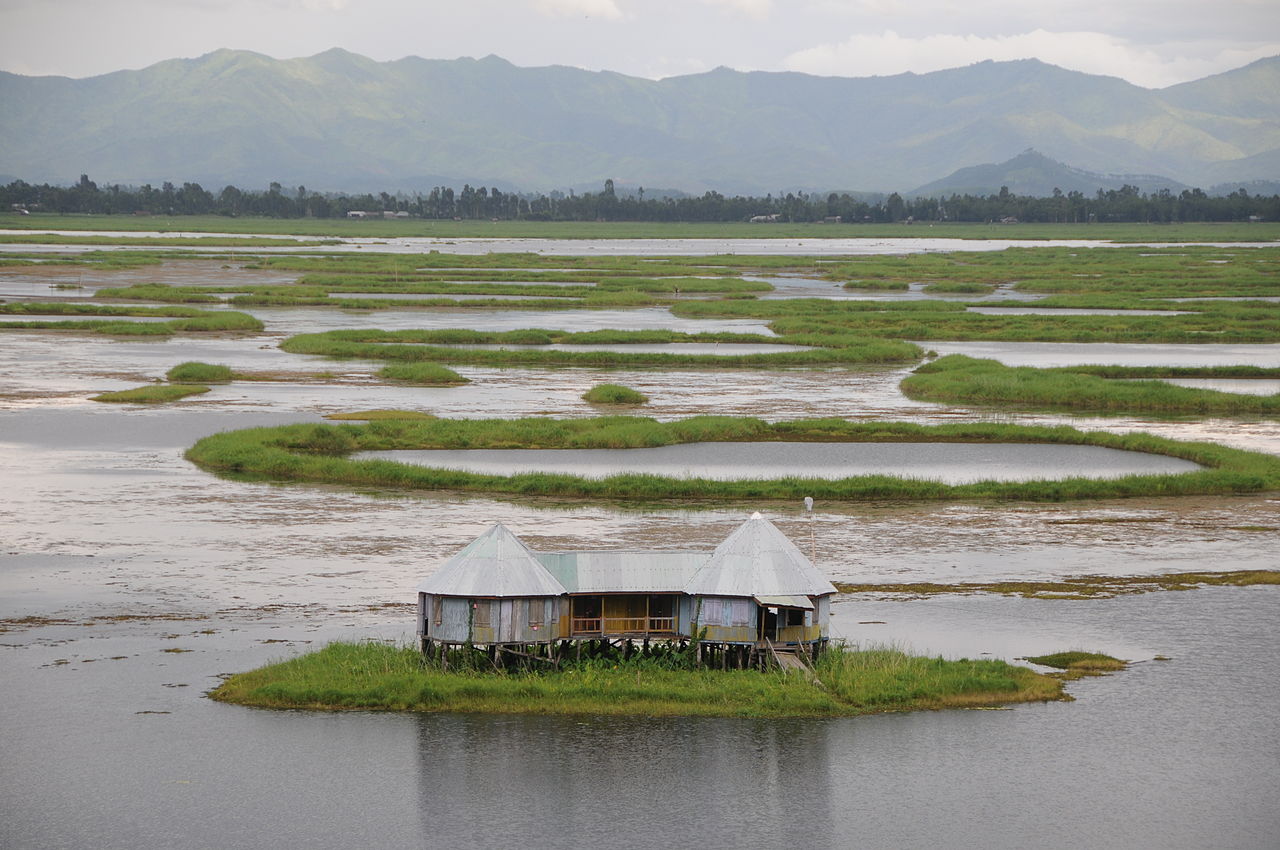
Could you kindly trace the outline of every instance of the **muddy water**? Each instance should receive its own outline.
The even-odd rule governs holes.
[[[618,474],[645,474],[730,481],[790,477],[835,479],[866,475],[897,475],[907,478],[961,484],[987,480],[998,481],[1054,480],[1074,477],[1105,479],[1137,474],[1175,474],[1199,469],[1199,465],[1174,458],[1088,446],[1009,444],[834,443],[736,442],[732,443],[694,443],[653,448],[623,449],[592,449],[404,450],[365,452],[356,456],[431,467],[494,475],[536,472],[576,475],[596,479]]]
[[[379,364],[290,356],[275,348],[283,333],[316,329],[334,310],[277,311],[263,335],[136,341],[47,333],[5,333],[0,341],[0,626],[0,710],[7,720],[0,779],[0,847],[258,847],[268,833],[314,848],[429,844],[627,847],[658,822],[696,846],[725,847],[792,839],[803,822],[806,846],[979,847],[1074,847],[1270,847],[1279,829],[1275,695],[1279,595],[1274,588],[1205,590],[1083,603],[957,596],[913,601],[842,599],[834,610],[836,633],[858,642],[899,641],[931,653],[1009,656],[1085,646],[1145,662],[1123,675],[1072,684],[1078,702],[991,712],[953,712],[800,723],[443,717],[258,712],[211,703],[200,696],[224,672],[247,669],[336,637],[405,638],[415,583],[494,521],[502,521],[536,548],[711,547],[759,507],[838,581],[941,581],[1273,567],[1280,544],[1280,501],[1272,496],[1124,500],[1068,504],[820,505],[808,521],[799,505],[738,505],[709,509],[511,502],[452,494],[405,495],[230,481],[199,472],[182,458],[183,448],[212,431],[318,419],[335,408],[410,407],[452,416],[595,415],[579,394],[605,379],[634,385],[654,398],[644,413],[665,419],[700,413],[1057,424],[1215,440],[1280,454],[1280,422],[1255,419],[1189,421],[1021,414],[906,401],[895,388],[907,369],[750,372],[461,369],[474,383],[443,390],[383,386],[371,377]],[[89,403],[89,394],[144,382],[191,358],[262,371],[337,371],[338,384],[229,384],[195,401],[157,409]],[[406,326],[448,327],[493,315],[465,311],[406,314]],[[664,311],[618,311],[600,327],[676,326]],[[506,327],[529,327],[529,313],[511,310]],[[599,322],[600,313],[581,311],[566,321]]]
[[[992,358],[1010,366],[1047,366],[1094,365],[1156,366],[1164,365],[1191,366],[1246,365],[1265,367],[1280,367],[1280,344],[1163,344],[998,342],[953,342],[932,341],[919,344],[940,354],[958,353],[981,358]]]

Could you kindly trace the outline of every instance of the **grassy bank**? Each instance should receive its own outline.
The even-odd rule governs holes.
[[[924,352],[912,343],[889,340],[873,340],[834,347],[806,348],[797,343],[796,351],[742,354],[693,354],[602,350],[490,349],[450,347],[425,340],[471,337],[474,332],[458,331],[335,331],[296,335],[283,341],[279,348],[290,353],[322,356],[334,359],[382,360],[492,366],[623,368],[721,368],[726,369],[823,366],[913,362]],[[619,331],[580,333],[561,333],[532,329],[507,334],[473,334],[478,338],[502,337],[510,345],[548,344],[554,342],[587,345],[618,339],[628,343],[648,342],[660,334],[672,341],[700,341],[701,335]]]
[[[1280,238],[1280,228],[1273,223],[1127,224],[1021,224],[1014,226],[975,223],[875,224],[778,223],[765,225],[742,222],[575,222],[298,219],[209,216],[66,215],[39,213],[26,216],[0,213],[0,228],[99,231],[166,231],[323,236],[378,237],[429,236],[443,238],[723,238],[890,238],[1031,239],[1094,239],[1151,242],[1174,241],[1260,241]]]
[[[900,383],[900,390],[910,398],[955,403],[1074,409],[1080,410],[1220,414],[1245,414],[1280,415],[1280,395],[1262,396],[1177,386],[1157,380],[1116,380],[1071,367],[1044,369],[1006,366],[994,360],[973,358],[963,355],[949,355],[921,366]],[[1143,375],[1158,374],[1159,370],[1142,370]],[[1110,374],[1125,374],[1114,370]]]
[[[565,420],[542,418],[479,420],[376,421],[362,426],[297,425],[226,432],[201,439],[187,453],[187,458],[210,472],[278,481],[298,481],[409,490],[472,491],[511,496],[707,504],[728,501],[792,500],[810,496],[831,501],[997,499],[1040,501],[1168,495],[1247,493],[1280,489],[1280,458],[1211,444],[1176,441],[1139,433],[1085,432],[1069,428],[978,424],[928,426],[891,422],[856,423],[835,419],[767,423],[750,417],[697,417],[665,423],[642,417],[615,416]],[[593,479],[557,474],[482,475],[378,460],[353,460],[346,456],[361,450],[489,448],[636,448],[705,441],[922,442],[1035,442],[1099,446],[1174,456],[1200,464],[1206,469],[1174,475],[1137,475],[1107,480],[1079,478],[1023,482],[988,481],[958,485],[877,475],[831,480],[799,477],[746,481],[671,478],[637,473]]]
[[[1280,570],[1249,570],[1241,571],[1213,572],[1209,571],[1170,573],[1148,576],[1097,576],[1093,575],[1044,580],[1010,580],[991,582],[938,583],[934,582],[884,583],[859,583],[837,582],[836,587],[843,593],[865,593],[888,594],[896,597],[915,598],[940,595],[969,595],[977,593],[990,593],[1027,598],[1056,599],[1094,599],[1161,591],[1181,591],[1210,586],[1280,586]],[[1261,529],[1262,533],[1273,532],[1280,529]]]
[[[379,371],[378,375],[386,380],[418,386],[429,387],[440,387],[457,386],[468,383],[470,380],[447,368],[433,363],[405,363],[386,366]]]
[[[177,401],[192,395],[207,393],[211,390],[209,386],[182,384],[171,384],[167,385],[149,385],[128,390],[103,393],[92,397],[93,401],[113,403],[162,404]]]
[[[13,302],[0,304],[0,329],[82,331],[98,334],[129,336],[167,336],[178,333],[253,332],[263,330],[263,322],[245,313],[225,311],[214,312],[182,307],[153,307],[82,304],[59,302]],[[150,322],[129,321],[130,317],[162,318],[167,320]],[[77,318],[53,321],[37,317],[57,315]],[[31,317],[24,319],[11,318],[19,316]]]
[[[550,672],[445,672],[427,664],[416,650],[373,643],[334,643],[316,652],[231,677],[209,694],[215,700],[259,707],[340,710],[358,709],[509,714],[691,716],[775,718],[844,716],[889,711],[1001,705],[1010,703],[1067,699],[1058,680],[996,660],[956,661],[913,656],[891,649],[826,653],[815,666],[816,682],[775,672],[682,669],[661,658],[640,658],[627,662],[587,661]]]
[[[621,385],[608,383],[595,386],[581,396],[585,401],[595,404],[620,405],[643,405],[649,401],[648,397],[635,389]]]

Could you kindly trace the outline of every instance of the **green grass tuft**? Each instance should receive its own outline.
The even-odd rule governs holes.
[[[128,390],[103,393],[93,397],[92,401],[116,403],[154,404],[170,403],[192,395],[210,392],[210,387],[198,385],[170,384],[172,385],[150,385]]]
[[[599,404],[622,405],[643,405],[649,401],[649,397],[636,390],[622,385],[607,383],[595,386],[583,394],[582,398],[590,403]]]

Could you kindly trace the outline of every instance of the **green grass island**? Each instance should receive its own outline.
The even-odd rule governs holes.
[[[275,482],[300,482],[409,491],[461,491],[519,498],[596,499],[713,506],[727,502],[798,500],[806,496],[828,501],[1001,499],[1044,502],[1094,498],[1252,493],[1280,490],[1280,458],[1211,443],[1179,441],[1141,433],[1120,434],[1055,427],[973,423],[926,426],[900,422],[850,422],[839,418],[770,422],[750,417],[702,416],[668,422],[630,415],[574,419],[530,418],[473,420],[439,418],[409,419],[397,417],[340,425],[302,424],[224,432],[201,439],[186,452],[187,458],[206,471],[239,478]],[[355,452],[403,449],[570,448],[624,449],[719,441],[724,442],[1012,442],[1086,445],[1166,455],[1200,464],[1204,469],[1174,474],[1133,475],[1111,479],[1072,478],[1014,482],[990,481],[951,485],[935,481],[874,475],[835,479],[796,477],[762,480],[717,480],[628,473],[601,478],[534,472],[505,476],[462,472],[374,459],[350,458]]]
[[[490,713],[497,714],[683,716],[764,718],[835,717],[899,711],[997,707],[1015,703],[1071,700],[1062,683],[1074,675],[1048,675],[999,660],[951,660],[909,654],[891,646],[862,649],[828,648],[813,664],[811,675],[752,669],[710,669],[695,665],[688,650],[658,644],[624,658],[620,651],[579,658],[562,658],[554,666],[495,668],[483,652],[473,649],[455,649],[448,671],[413,648],[364,642],[331,644],[319,650],[230,677],[208,694],[215,700],[253,707],[288,709]],[[1104,669],[1121,669],[1124,663],[1111,658]],[[1089,659],[1110,658],[1089,652]]]

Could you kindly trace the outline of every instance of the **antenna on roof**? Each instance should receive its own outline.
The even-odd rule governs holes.
[[[813,517],[813,509],[814,501],[811,496],[806,496],[804,499],[805,510],[808,517],[811,541],[811,562],[816,562],[816,543],[814,534]]]

